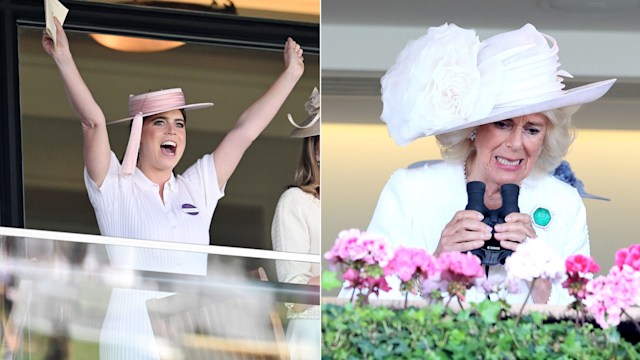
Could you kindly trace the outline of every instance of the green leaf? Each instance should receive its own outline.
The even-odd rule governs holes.
[[[485,324],[493,324],[497,322],[500,314],[502,310],[502,303],[485,300],[478,305],[478,311],[481,317]]]
[[[322,274],[321,281],[321,285],[323,290],[329,291],[342,286],[342,281],[338,280],[336,273],[331,271],[325,270]]]
[[[347,303],[343,305],[322,305],[322,347],[323,359],[494,359],[498,360],[535,359],[545,360],[550,359],[639,359],[640,343],[628,343],[613,326],[605,331],[589,322],[579,327],[572,321],[555,321],[540,313],[532,313],[522,317],[517,326],[514,318],[498,319],[501,305],[492,303],[472,305],[466,310],[455,312],[439,304],[416,308],[398,309],[382,307],[362,306]]]

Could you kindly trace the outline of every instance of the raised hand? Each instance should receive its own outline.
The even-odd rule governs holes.
[[[57,41],[55,44],[52,38],[47,34],[46,30],[47,29],[43,30],[42,43],[43,47],[48,54],[55,60],[62,55],[69,55],[70,53],[68,40],[64,31],[58,19],[54,16],[54,21],[56,29],[56,33]]]
[[[303,51],[299,44],[289,37],[286,42],[284,48],[284,55],[285,69],[295,75],[299,77],[303,75],[304,69],[304,64]]]

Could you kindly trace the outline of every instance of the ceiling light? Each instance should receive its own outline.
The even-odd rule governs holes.
[[[136,37],[131,37],[103,34],[90,34],[90,37],[101,45],[114,50],[126,52],[137,52],[141,53],[166,51],[184,45],[184,42],[152,39]],[[133,5],[149,6],[193,11],[200,11],[221,13],[236,14],[236,10],[234,4],[229,0],[222,5],[218,4],[216,0],[190,0],[174,1],[152,0],[133,0],[122,3]]]
[[[184,45],[184,42],[175,41],[159,40],[134,37],[130,37],[102,34],[90,34],[91,39],[92,38],[101,45],[111,49],[126,52],[138,52],[142,53],[147,52],[154,52],[165,51]]]

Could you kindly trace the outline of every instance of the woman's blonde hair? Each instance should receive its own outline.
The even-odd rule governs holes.
[[[303,140],[301,151],[297,167],[294,176],[294,182],[292,187],[298,187],[304,191],[310,193],[319,198],[320,169],[318,160],[316,155],[319,144],[319,135],[306,137]]]
[[[549,120],[550,125],[546,132],[542,150],[534,167],[534,172],[539,174],[546,173],[557,167],[566,154],[575,137],[575,129],[571,123],[572,115],[578,110],[579,106],[572,106],[542,112]],[[438,135],[435,135],[440,147],[442,157],[446,160],[464,162],[471,153],[475,151],[475,146],[470,137],[477,127],[473,127]]]

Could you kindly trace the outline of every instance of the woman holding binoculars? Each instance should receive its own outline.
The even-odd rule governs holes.
[[[499,34],[480,42],[474,31],[460,28],[450,23],[429,30],[425,36],[409,43],[382,79],[383,120],[396,143],[405,145],[420,137],[436,135],[444,161],[427,163],[423,166],[397,170],[384,187],[368,230],[385,236],[394,245],[425,248],[433,255],[451,251],[474,251],[487,248],[509,253],[528,240],[545,241],[562,258],[579,253],[588,255],[590,251],[584,204],[576,189],[549,174],[561,161],[574,139],[571,118],[579,105],[599,99],[615,83],[613,79],[565,90],[562,78],[570,75],[559,67],[557,41],[528,24],[518,30]],[[486,223],[486,215],[476,210],[467,210],[467,183],[476,182],[484,183],[484,205],[489,212],[502,208],[504,201],[501,186],[514,183],[519,189],[518,210],[491,224]],[[532,297],[534,303],[566,304],[572,300],[560,285],[554,286],[547,280],[535,282]],[[502,254],[497,254],[493,262],[482,258],[489,280],[498,282],[506,277]],[[509,294],[506,300],[512,303],[523,303],[527,294]],[[469,301],[481,301],[486,295],[471,291],[466,295]],[[487,246],[491,240],[495,246]]]

